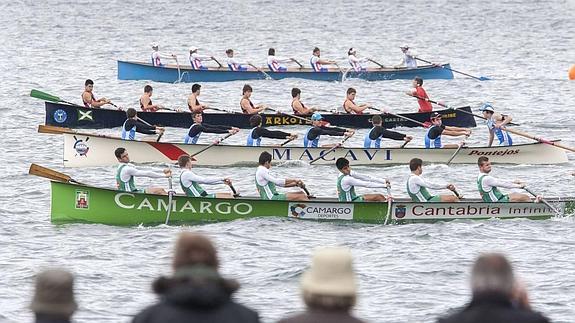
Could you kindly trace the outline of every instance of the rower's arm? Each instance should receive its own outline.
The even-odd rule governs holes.
[[[125,166],[122,172],[123,176],[124,175],[140,177],[161,178],[167,176],[163,173],[155,172],[156,171],[139,170],[134,167],[129,166]]]
[[[384,178],[377,178],[369,175],[358,173],[354,171],[351,171],[350,173],[350,177],[358,179],[364,181],[372,182],[385,183],[389,181],[388,179]]]
[[[350,176],[347,176],[342,179],[341,184],[342,186],[346,187],[353,186],[371,188],[384,188],[388,186],[384,183],[378,182],[373,182],[361,180]]]
[[[360,106],[359,106],[348,100],[346,103],[346,109],[345,110],[349,111],[350,110],[356,113],[358,113],[363,112],[366,108],[367,110],[368,106],[364,104]]]
[[[420,186],[433,189],[442,189],[447,188],[447,184],[431,182],[419,176],[418,177],[414,177],[411,179],[415,185],[416,184]]]
[[[491,147],[493,143],[494,139],[494,132],[495,131],[491,130],[489,132],[488,147]]]
[[[136,128],[136,132],[142,133],[143,134],[156,134],[156,127],[147,125],[138,120],[135,123]]]
[[[285,139],[289,137],[291,133],[287,133],[282,131],[272,131],[265,128],[261,127],[260,133],[259,133],[261,137],[276,139]]]
[[[521,188],[524,186],[521,184],[519,184],[502,180],[499,180],[491,176],[485,176],[483,179],[483,184],[487,186],[496,187],[508,188],[510,189],[517,188]]]
[[[385,129],[382,127],[380,136],[381,135],[384,138],[393,139],[391,140],[396,140],[400,141],[405,140],[406,135],[401,133]]]
[[[345,135],[346,129],[338,128],[334,128],[336,127],[332,128],[318,128],[319,130],[319,135],[340,136],[341,136]]]
[[[232,127],[227,126],[211,125],[203,124],[202,126],[204,130],[203,131],[203,132],[210,133],[217,133],[219,134],[224,133],[228,133],[231,128]]]
[[[283,179],[277,178],[273,176],[268,172],[265,172],[263,176],[265,180],[266,180],[275,184],[276,185],[283,187],[285,187],[288,181],[288,179]]]
[[[202,184],[213,185],[223,183],[225,178],[221,177],[207,177],[199,176],[191,171],[187,171],[182,174],[181,177],[183,183],[186,184],[193,182],[198,182],[196,183]]]

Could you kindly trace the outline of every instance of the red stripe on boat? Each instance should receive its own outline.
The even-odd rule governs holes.
[[[173,160],[173,161],[177,160],[179,156],[183,155],[188,155],[187,153],[173,144],[165,143],[151,142],[147,142],[148,144],[152,146],[163,154],[171,160]]]

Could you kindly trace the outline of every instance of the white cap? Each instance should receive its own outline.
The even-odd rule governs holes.
[[[190,52],[196,51],[199,49],[197,47],[193,46],[192,45],[189,49]]]
[[[151,45],[152,48],[156,48],[159,47],[158,43],[156,42],[152,42]]]

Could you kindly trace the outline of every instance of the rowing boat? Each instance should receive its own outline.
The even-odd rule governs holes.
[[[215,222],[262,217],[279,217],[321,221],[328,220],[332,221],[374,223],[380,224],[389,223],[394,224],[456,220],[501,218],[549,219],[555,215],[554,211],[542,203],[487,203],[476,200],[454,203],[418,203],[405,200],[396,200],[391,205],[391,211],[387,220],[388,203],[370,202],[340,202],[334,199],[314,199],[310,201],[300,202],[265,200],[254,198],[220,199],[202,198],[192,198],[176,194],[171,202],[170,224]],[[168,206],[168,196],[123,192],[112,189],[51,181],[51,221],[58,224],[67,223],[94,223],[121,226],[154,225],[165,223]],[[549,202],[564,215],[572,213],[575,208],[575,198],[554,199],[549,197]]]
[[[45,102],[46,115],[45,120],[46,125],[74,128],[90,128],[94,129],[120,127],[126,120],[125,112],[118,110],[95,108],[88,108],[81,106],[49,102]],[[193,122],[191,112],[138,112],[138,116],[151,124],[172,127],[188,128]],[[249,121],[251,115],[239,113],[203,113],[203,122],[207,124],[234,126],[245,129],[251,128]],[[355,128],[371,128],[370,118],[374,115],[366,114],[361,115],[339,114],[327,114],[321,114],[331,125],[336,126]],[[476,123],[474,117],[470,115],[471,111],[470,107],[462,107],[464,108],[439,110],[443,117],[443,123],[448,126],[475,127]],[[263,126],[306,125],[302,119],[287,115],[275,114],[262,114]],[[382,115],[384,127],[389,128],[400,127],[419,127],[416,123],[400,118]],[[430,113],[407,113],[400,115],[421,122],[425,122],[429,120]]]
[[[333,165],[336,158],[345,157],[354,165],[371,165],[408,164],[412,158],[418,157],[429,163],[446,163],[457,148],[428,149],[422,148],[351,148],[343,147],[326,154],[329,148],[310,148],[286,146],[282,147],[255,147],[232,145],[218,145],[202,152],[197,158],[197,165],[209,166],[254,165],[262,151],[270,152],[275,163],[294,161],[308,162],[318,157],[323,156],[315,163]],[[64,140],[64,152],[63,156],[64,166],[69,167],[100,166],[118,164],[113,151],[121,146],[128,150],[132,161],[138,163],[174,163],[181,154],[192,155],[208,146],[203,144],[190,144],[148,141],[127,141],[118,137],[92,134],[65,128],[46,126],[39,126],[39,133],[63,134]],[[565,151],[554,146],[538,143],[533,143],[503,147],[463,147],[451,163],[476,163],[479,156],[488,156],[493,163],[518,164],[549,164],[564,163],[568,161]]]
[[[427,79],[454,79],[449,63],[438,66],[428,65],[413,68],[371,68],[365,71],[359,72],[352,70],[334,70],[326,72],[315,72],[312,68],[290,69],[285,72],[274,72],[263,66],[259,71],[255,70],[245,71],[231,71],[227,68],[210,68],[206,70],[194,70],[189,66],[168,65],[159,67],[149,63],[118,60],[118,80],[147,80],[172,83],[179,82],[215,82],[264,79],[268,77],[273,79],[296,78],[324,81],[338,81],[349,78],[357,78],[372,81],[402,79],[412,79],[417,76]]]

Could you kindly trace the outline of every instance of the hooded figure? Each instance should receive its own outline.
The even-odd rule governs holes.
[[[232,294],[239,289],[239,285],[236,281],[223,278],[218,272],[219,262],[216,250],[210,240],[199,234],[185,232],[180,235],[176,245],[173,263],[174,274],[170,277],[160,277],[153,284],[153,291],[161,297],[158,303],[147,308],[134,317],[132,323],[175,323],[194,322],[243,323],[259,323],[259,318],[257,313],[242,305],[235,303],[231,298]]]

